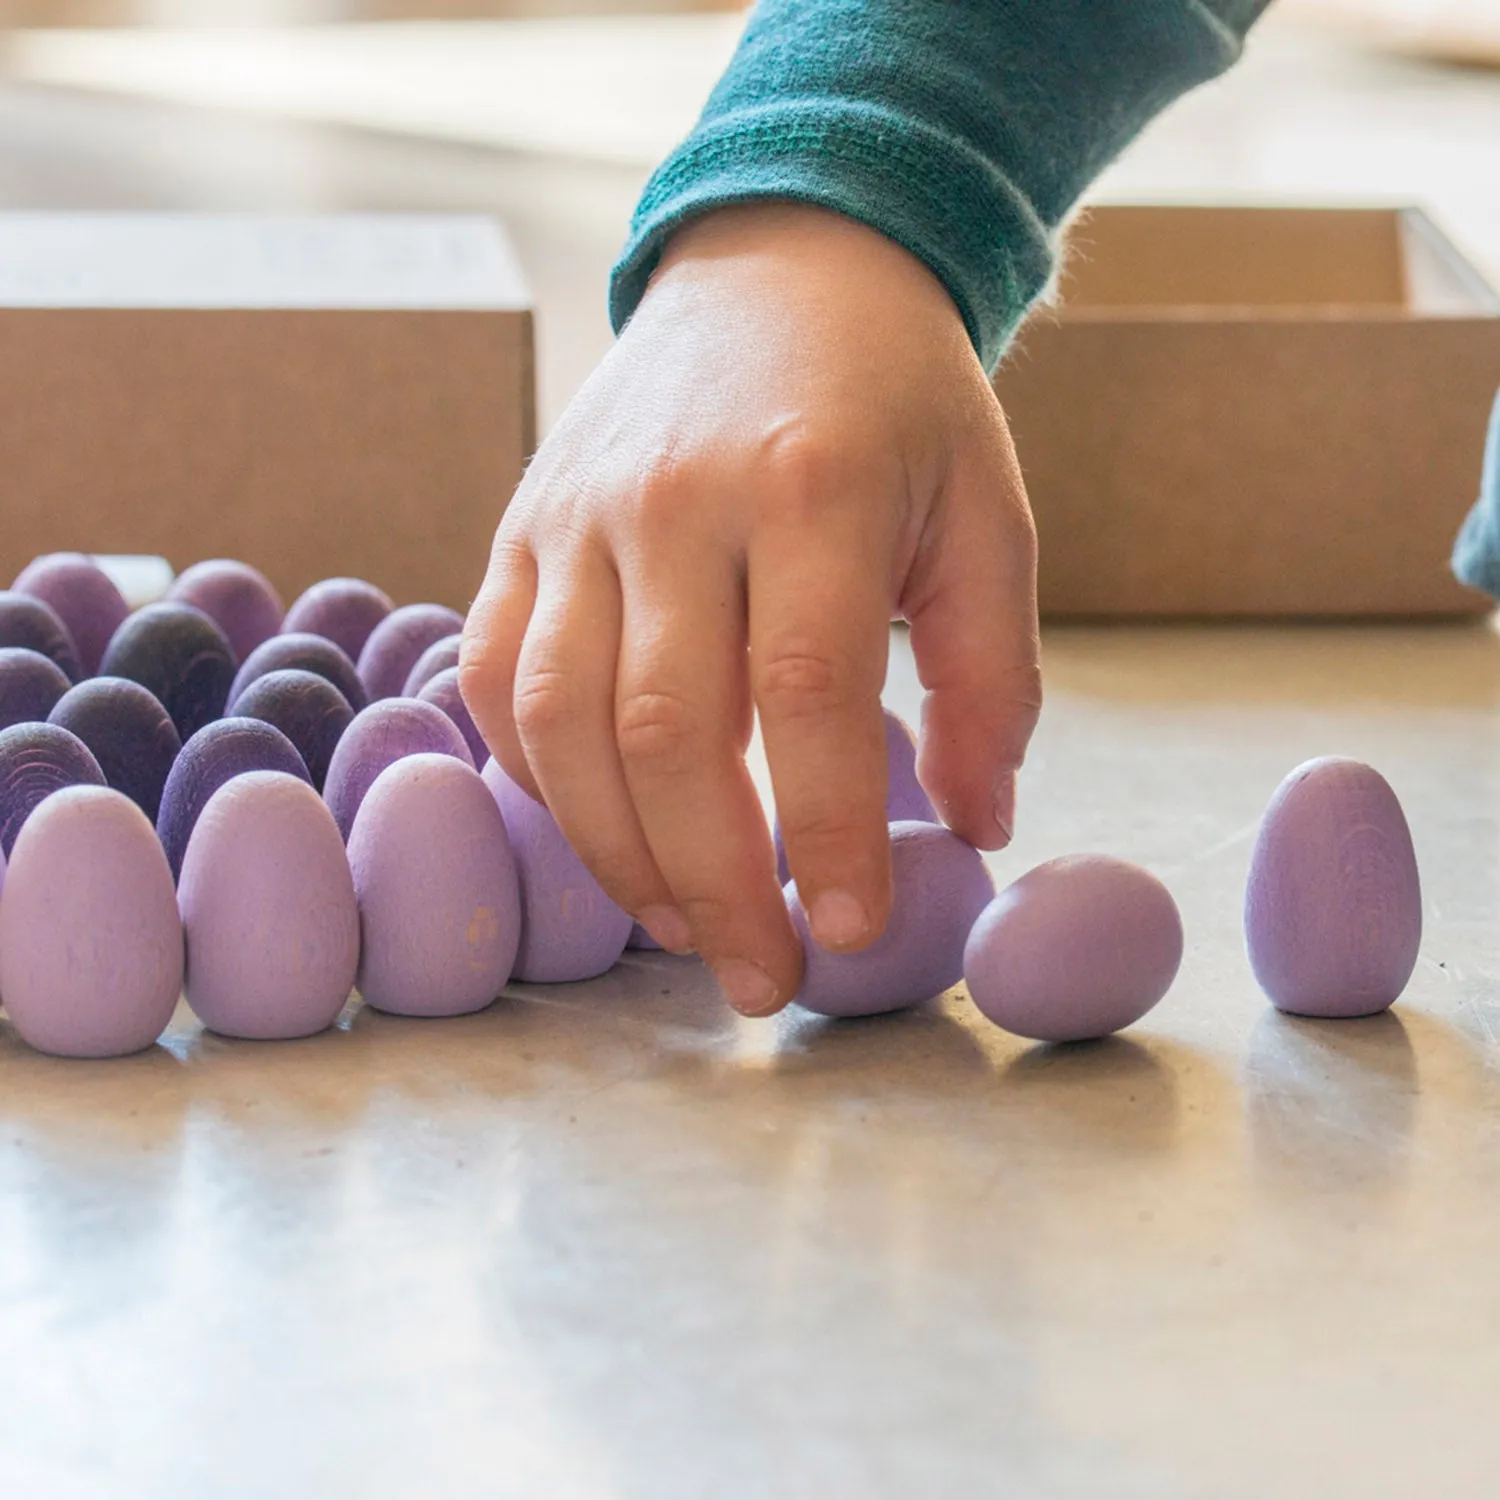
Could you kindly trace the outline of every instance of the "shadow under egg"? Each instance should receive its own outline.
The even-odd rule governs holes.
[[[1405,1175],[1414,1128],[1419,1080],[1414,1049],[1400,1017],[1389,1011],[1358,1019],[1324,1020],[1294,1017],[1268,1010],[1251,1033],[1246,1078],[1246,1107],[1255,1179],[1266,1191],[1334,1198],[1387,1191]]]

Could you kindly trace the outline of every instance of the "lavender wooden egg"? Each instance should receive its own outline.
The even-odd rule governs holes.
[[[273,772],[311,783],[305,765],[294,745],[279,729],[256,718],[225,718],[205,727],[185,743],[164,785],[156,828],[174,876],[179,875],[194,828],[210,800],[228,781],[250,772]]]
[[[878,1014],[919,1004],[956,984],[962,976],[964,944],[975,919],[994,895],[994,883],[980,853],[941,826],[906,820],[890,825],[893,883],[892,913],[885,931],[868,949],[841,955],[824,950],[812,939],[806,913],[793,884],[785,888],[789,910],[804,949],[804,977],[794,1001],[807,1009],[835,1018]]]
[[[228,640],[237,660],[243,663],[258,646],[281,630],[285,612],[279,593],[262,573],[245,563],[227,559],[215,559],[194,564],[174,580],[166,599],[196,606],[216,622]]]
[[[516,860],[521,894],[521,936],[513,978],[527,982],[548,983],[584,980],[606,972],[622,955],[634,920],[607,896],[567,841],[550,812],[515,784],[492,758],[485,765],[483,777],[499,806]]]
[[[0,590],[0,648],[8,647],[29,649],[53,660],[72,683],[78,681],[83,675],[79,654],[66,625],[50,606],[28,593]]]
[[[888,710],[882,710],[886,737],[888,779],[887,784],[886,823],[913,821],[938,824],[942,821],[916,776],[917,742],[912,730],[900,717]],[[784,885],[791,877],[778,818],[774,828],[774,842],[779,880]]]
[[[356,714],[367,705],[365,690],[353,663],[339,646],[313,633],[283,633],[266,641],[244,661],[234,679],[228,698],[229,703],[235,703],[256,680],[275,671],[294,670],[310,672],[324,678],[336,688]]]
[[[37,558],[23,570],[13,585],[14,591],[35,597],[51,607],[66,627],[76,649],[84,677],[96,674],[109,640],[130,612],[129,605],[112,579],[88,557],[80,553],[54,553]]]
[[[987,1019],[1018,1035],[1054,1043],[1100,1038],[1136,1022],[1166,994],[1178,972],[1183,950],[1183,931],[1176,904],[1164,885],[1143,868],[1108,856],[1080,854],[1039,865],[1001,892],[976,921],[964,954],[964,974],[973,1000]]]
[[[54,706],[71,686],[67,677],[52,659],[30,649],[17,647],[0,647],[0,730],[22,723],[46,721]]]
[[[169,715],[153,694],[135,682],[120,678],[95,677],[78,684],[61,698],[51,712],[48,721],[76,735],[93,753],[109,786],[129,797],[154,825],[158,817],[163,789],[181,748],[181,740]]]
[[[663,951],[661,946],[641,924],[634,922],[626,943],[627,949],[638,951]]]
[[[473,768],[448,755],[411,755],[383,770],[360,807],[347,845],[360,910],[362,950],[357,986],[365,1002],[379,1010],[411,1016],[449,1016],[480,1010],[494,1001],[509,979],[517,955],[521,921],[517,868],[503,819],[491,792]]]
[[[353,883],[342,840],[323,802],[304,780],[274,772],[251,772],[227,782],[208,800],[189,843],[178,885],[178,903],[186,939],[185,993],[191,1007],[207,1027],[223,1035],[263,1040],[301,1037],[326,1029],[338,1016],[353,989],[359,954],[359,919]]]
[[[315,789],[322,792],[334,749],[354,718],[353,710],[338,689],[324,677],[304,670],[278,670],[254,680],[231,705],[231,715],[257,719],[277,727],[299,751]]]
[[[286,633],[311,633],[327,638],[340,647],[351,660],[357,662],[371,632],[393,609],[392,601],[383,591],[358,578],[331,578],[315,583],[298,598],[287,612],[282,628]]]
[[[489,755],[489,751],[475,723],[461,694],[457,667],[440,672],[424,685],[417,696],[421,701],[433,704],[446,714],[459,730],[469,749],[475,765],[482,766]]]
[[[228,641],[215,622],[194,606],[173,602],[150,604],[127,618],[111,640],[101,663],[101,675],[128,678],[152,692],[168,711],[183,741],[222,715],[235,674],[235,658]]]
[[[137,806],[122,794],[104,787],[74,786],[60,791],[39,806],[15,842],[0,900],[0,991],[15,1029],[30,1046],[55,1055],[92,1058],[125,1055],[151,1045],[168,1025],[182,987],[184,943],[171,876],[151,825]]]
[[[401,696],[418,698],[425,686],[441,673],[458,667],[462,637],[460,633],[454,633],[439,640],[425,650],[412,668],[402,689]]]
[[[473,761],[462,735],[446,714],[432,704],[408,699],[392,699],[375,702],[356,716],[334,750],[323,793],[341,834],[347,839],[364,796],[381,772],[403,757],[418,754],[445,754],[456,758],[473,769]]]
[[[1278,1009],[1297,1014],[1330,1018],[1365,1016],[1385,1009],[1399,997],[1415,968],[1423,928],[1420,880],[1411,836],[1396,794],[1378,772],[1357,760],[1329,757],[1300,765],[1281,783],[1266,810],[1252,856],[1243,914],[1249,961],[1261,987]]]
[[[396,609],[377,625],[365,644],[358,660],[358,670],[371,702],[400,695],[416,663],[429,647],[463,629],[463,618],[453,610],[437,604],[415,604]]]
[[[54,725],[34,722],[19,724],[0,732],[0,852],[8,857],[20,831],[37,806],[54,793],[71,785],[105,785],[104,774],[90,751],[76,736]]]

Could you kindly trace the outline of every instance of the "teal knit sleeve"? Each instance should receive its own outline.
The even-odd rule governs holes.
[[[1181,93],[1229,67],[1266,0],[760,0],[738,49],[690,137],[658,168],[645,189],[611,285],[611,316],[618,330],[634,311],[670,233],[687,219],[719,206],[761,198],[790,199],[828,207],[873,226],[920,257],[949,288],[986,368],[995,366],[1024,314],[1050,278],[1059,228],[1087,185],[1151,118]]]

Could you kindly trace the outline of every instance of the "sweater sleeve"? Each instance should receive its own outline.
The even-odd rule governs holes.
[[[996,366],[1017,326],[1052,274],[1060,227],[1087,185],[1154,115],[1186,90],[1226,70],[1238,56],[1246,32],[1269,0],[760,0],[734,58],[689,138],[656,170],[645,189],[611,283],[611,317],[618,330],[637,306],[668,237],[683,221],[719,206],[762,198],[803,201],[839,211],[879,230],[921,258],[950,290],[986,369]]]

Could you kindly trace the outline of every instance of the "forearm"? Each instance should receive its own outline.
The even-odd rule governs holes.
[[[1058,229],[1088,184],[1155,114],[1186,90],[1228,68],[1266,0],[761,0],[730,69],[714,92],[694,132],[654,175],[641,201],[611,289],[611,313],[618,328],[633,313],[670,233],[685,220],[724,204],[763,198],[797,199],[835,209],[876,228],[921,258],[947,287],[987,368],[997,363],[1016,327],[1052,274]]]

